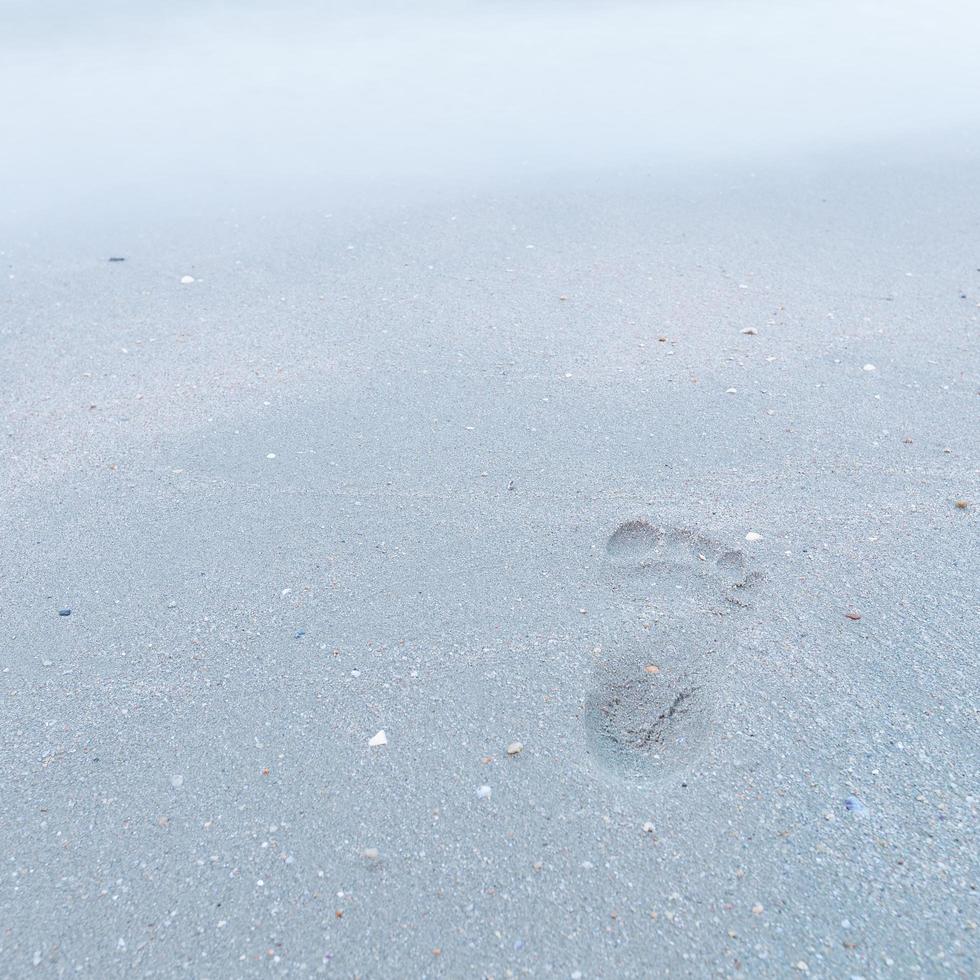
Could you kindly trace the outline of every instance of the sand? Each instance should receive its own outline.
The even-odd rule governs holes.
[[[180,6],[175,23],[111,4],[86,20],[11,11],[1,78],[25,94],[0,114],[16,144],[0,171],[17,195],[4,209],[0,334],[2,544],[0,677],[5,735],[0,763],[0,975],[13,976],[708,977],[971,976],[977,971],[977,530],[980,112],[964,94],[980,73],[968,56],[978,17],[966,7],[898,6],[754,5],[738,16],[718,5],[572,6],[388,10],[370,18],[298,4],[233,18],[218,7]]]

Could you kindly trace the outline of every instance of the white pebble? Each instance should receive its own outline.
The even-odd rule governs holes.
[[[476,794],[479,799],[490,799],[492,792],[490,785],[482,785],[477,788]]]
[[[274,453],[268,453],[266,457],[266,458],[271,460],[276,458],[276,454]]]
[[[372,848],[367,848],[362,851],[362,857],[368,860],[375,861],[379,860],[379,852],[377,848],[370,847]]]
[[[863,370],[867,372],[872,372],[876,370],[876,365],[869,363],[863,366]]]
[[[740,334],[753,336],[758,334],[757,328],[753,327],[745,327],[740,330]]]
[[[643,823],[642,830],[646,833],[653,833],[655,829],[654,824],[649,821]]]
[[[726,389],[726,393],[731,394],[735,394],[737,393],[737,389],[733,387]]]
[[[182,284],[191,284],[195,282],[195,278],[189,275],[185,275],[181,277],[180,282]]]
[[[506,750],[507,754],[512,756],[520,753],[523,749],[523,744],[519,741],[513,741],[507,746]]]
[[[745,536],[745,540],[748,542],[756,542],[762,540],[762,535],[756,532],[748,532]]]
[[[171,779],[171,784],[175,789],[179,788],[183,785],[184,779],[183,775],[173,775]]]
[[[379,730],[369,741],[369,747],[377,747],[386,745],[388,741],[384,730]]]

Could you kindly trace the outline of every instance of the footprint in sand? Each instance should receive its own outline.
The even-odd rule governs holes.
[[[603,644],[597,663],[597,683],[588,705],[588,724],[594,755],[604,768],[626,778],[645,778],[692,765],[706,744],[723,692],[737,639],[749,606],[747,594],[758,577],[747,570],[744,554],[693,531],[659,527],[643,519],[626,521],[609,537],[604,558],[613,603],[610,620],[619,620],[623,626]]]

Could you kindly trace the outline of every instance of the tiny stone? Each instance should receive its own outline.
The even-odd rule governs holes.
[[[748,532],[745,536],[745,540],[748,542],[757,542],[762,540],[762,534],[755,532]]]
[[[519,754],[523,749],[523,744],[519,741],[513,741],[507,746],[506,751],[509,756],[513,756]]]
[[[185,275],[181,277],[180,282],[182,284],[191,284],[195,282],[195,278],[189,275]]]
[[[369,741],[369,747],[377,747],[387,745],[387,738],[384,730],[379,730]]]
[[[758,334],[757,328],[753,327],[745,327],[740,330],[740,334],[753,336]]]
[[[61,608],[58,612],[59,616],[66,617],[71,615],[72,609],[65,607],[67,608]]]
[[[490,799],[492,792],[491,787],[487,785],[482,785],[477,789],[476,794],[479,799]]]
[[[737,393],[737,389],[733,387],[729,387],[731,388],[726,389],[726,393],[731,394],[735,394]]]
[[[958,509],[967,509],[969,505],[968,501],[964,499],[959,499],[955,501],[955,507]]]
[[[864,365],[863,370],[867,372],[872,372],[876,370],[876,366],[869,363]]]
[[[377,861],[379,858],[379,852],[377,848],[370,847],[372,848],[367,848],[362,851],[362,857],[371,861]]]
[[[755,903],[752,907],[751,911],[755,915],[761,915],[764,910],[764,906],[760,903]]]
[[[660,670],[659,666],[653,664],[649,664],[644,667],[644,671],[649,674],[659,674]]]
[[[171,784],[173,788],[178,789],[183,785],[184,779],[182,775],[178,774],[171,777]]]
[[[642,829],[644,833],[653,833],[655,829],[654,825],[651,821],[647,821],[642,824]]]

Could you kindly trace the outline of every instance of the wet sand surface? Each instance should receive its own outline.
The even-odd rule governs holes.
[[[23,146],[3,166],[23,195],[3,212],[0,354],[2,543],[0,678],[5,735],[0,763],[0,976],[153,976],[974,976],[977,969],[977,530],[980,112],[955,101],[980,72],[955,58],[973,15],[957,7],[950,52],[930,48],[927,8],[899,5],[848,116],[836,117],[835,88],[795,89],[812,125],[784,144],[764,136],[767,112],[747,112],[740,127],[716,106],[703,133],[690,124],[629,139],[611,122],[603,153],[562,152],[556,129],[531,142],[541,98],[488,124],[499,155],[476,166],[469,103],[481,107],[493,85],[449,98],[462,119],[455,156],[450,124],[378,164],[373,152],[402,97],[330,94],[347,118],[389,121],[357,143],[376,168],[357,179],[358,150],[336,165],[318,142],[292,176],[296,131],[275,160],[261,155],[263,122],[216,121],[226,181],[206,143],[199,173],[182,150],[160,160],[151,135],[120,136],[136,108],[103,125],[128,174],[113,182],[82,133],[75,154],[46,154],[33,180]],[[787,63],[807,55],[808,10],[739,19],[709,4],[596,9],[539,4],[503,32],[528,48],[486,78],[529,78],[551,24],[559,36],[548,57],[574,80],[575,54],[641,50],[629,18],[665,44],[691,78],[729,46],[730,95],[760,93],[739,55],[776,30]],[[397,52],[446,40],[397,11],[380,28],[295,4],[296,22]],[[329,73],[314,46],[259,87],[273,107],[308,106]],[[882,93],[933,58],[937,82],[902,117],[859,140],[838,118],[864,132]],[[47,62],[30,20],[14,18],[21,82]],[[628,106],[639,107],[671,63],[634,64]],[[185,58],[169,34],[144,62],[150,77]],[[268,22],[243,19],[215,50],[229,56]],[[64,45],[84,54],[100,28],[67,21]],[[448,17],[452,38],[480,36],[482,11]],[[118,16],[108,61],[147,26]],[[405,84],[418,95],[455,74],[444,62]],[[595,120],[606,117],[624,75],[598,85]],[[206,8],[189,44],[201,44],[228,14]],[[860,32],[884,10],[870,5],[849,24]],[[721,18],[703,46],[696,35],[707,13]],[[739,145],[720,150],[710,137],[742,130]],[[15,135],[29,111],[3,109]]]

